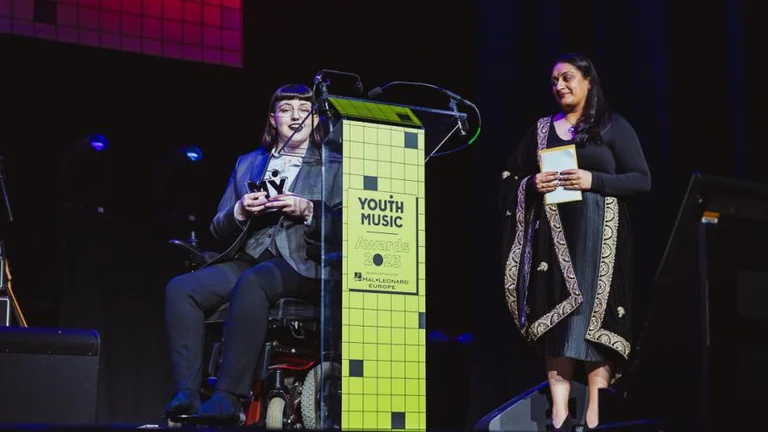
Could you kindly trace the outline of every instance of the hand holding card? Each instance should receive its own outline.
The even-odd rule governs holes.
[[[235,205],[235,215],[236,219],[243,221],[252,216],[255,216],[266,211],[267,193],[260,191],[253,192],[250,192],[242,196]]]
[[[266,207],[271,210],[280,210],[285,214],[292,217],[307,219],[311,218],[313,213],[313,203],[309,200],[294,194],[289,193],[287,194],[279,195],[272,198],[266,203]]]
[[[540,168],[542,172],[552,171],[559,173],[569,170],[578,170],[578,164],[575,145],[569,145],[541,150],[539,153],[539,158]],[[580,201],[582,197],[581,191],[564,188],[562,183],[552,191],[545,194],[544,199],[545,204],[555,204],[574,201]]]

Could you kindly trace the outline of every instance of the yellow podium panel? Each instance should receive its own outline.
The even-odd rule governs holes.
[[[396,126],[345,119],[339,124],[342,129],[344,192],[342,254],[342,430],[426,430],[425,240],[424,169],[424,130],[418,127]],[[409,121],[415,126],[420,126],[415,118]]]

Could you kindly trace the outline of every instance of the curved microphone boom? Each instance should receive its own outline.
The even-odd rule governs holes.
[[[424,87],[435,89],[445,94],[451,98],[463,103],[468,103],[471,107],[471,103],[457,94],[451,91],[433,84],[420,82],[404,81],[393,81],[385,85],[374,88],[368,92],[368,97],[371,99],[375,98],[382,94],[384,90],[390,87],[398,85],[406,85]]]
[[[326,74],[345,76],[353,77],[356,78],[355,84],[355,88],[361,95],[364,93],[364,89],[361,77],[357,74],[349,72],[342,71],[330,69],[321,69],[315,76],[313,82],[313,91],[316,90],[317,86],[322,83],[329,84],[329,82],[325,82],[323,79]]]
[[[367,94],[369,99],[373,99],[381,95],[389,87],[400,85],[416,86],[429,88],[437,90],[446,95],[451,99],[450,106],[453,112],[458,113],[456,104],[459,102],[468,105],[475,111],[478,121],[478,125],[474,135],[467,143],[455,149],[439,153],[435,153],[439,146],[425,159],[427,160],[434,156],[439,156],[451,153],[456,152],[474,143],[478,136],[481,130],[481,115],[479,110],[475,104],[470,101],[451,91],[433,84],[420,82],[406,81],[393,81],[382,86],[376,87],[370,90]],[[457,128],[462,136],[467,136],[466,126],[461,118],[457,114]]]

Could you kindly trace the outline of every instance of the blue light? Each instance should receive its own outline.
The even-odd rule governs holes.
[[[427,342],[430,343],[445,343],[450,341],[450,338],[443,332],[433,330],[433,331],[428,332],[427,337]]]
[[[192,145],[188,145],[184,150],[184,152],[186,156],[191,162],[195,162],[203,158],[203,154],[199,147]]]
[[[108,144],[108,140],[102,135],[95,134],[89,136],[90,145],[93,149],[97,151],[101,151],[105,149]]]
[[[459,343],[468,345],[472,344],[473,338],[473,337],[472,333],[468,332],[458,335],[456,339]]]

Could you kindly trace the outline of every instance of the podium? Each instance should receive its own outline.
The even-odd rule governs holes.
[[[329,131],[320,152],[323,173],[322,280],[322,378],[315,383],[320,409],[314,427],[318,429],[373,430],[427,430],[426,397],[426,280],[425,157],[457,133],[459,121],[466,121],[466,113],[328,95],[329,114],[326,127]]]

